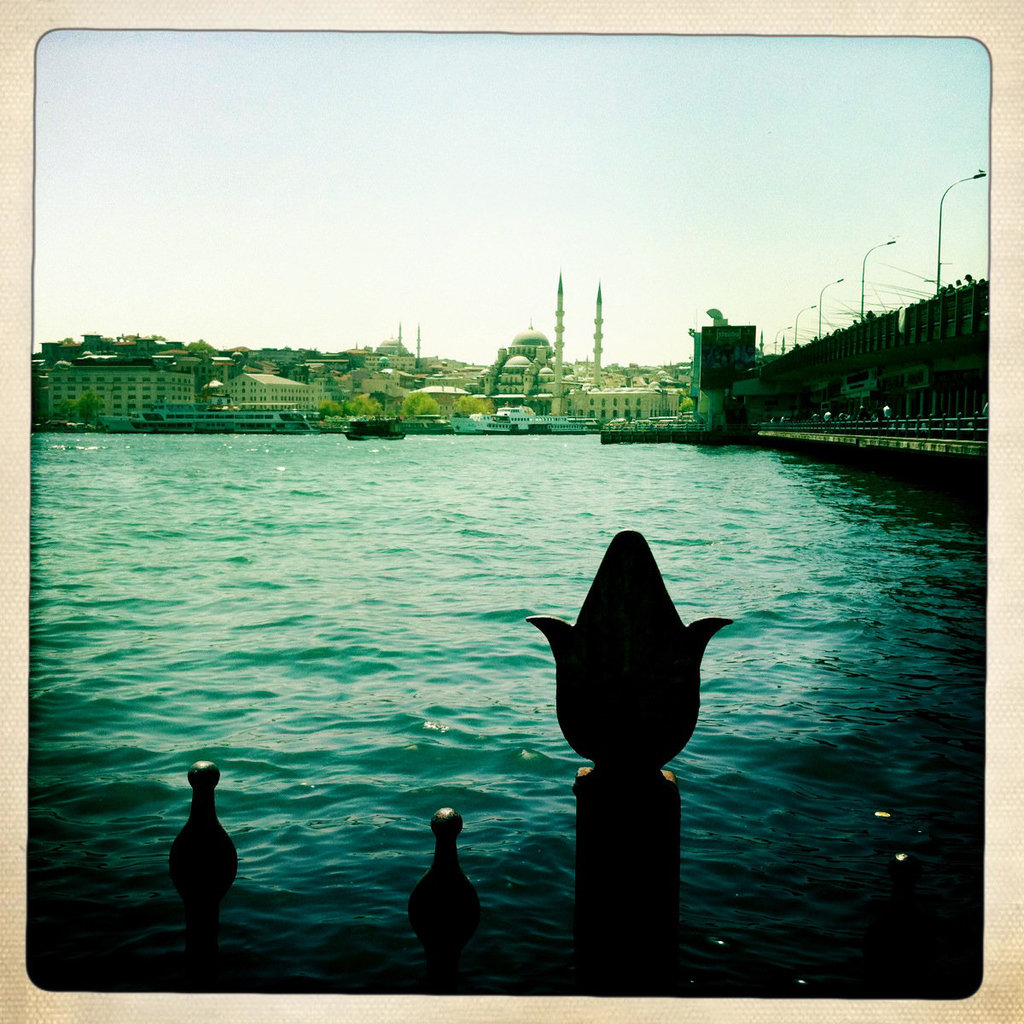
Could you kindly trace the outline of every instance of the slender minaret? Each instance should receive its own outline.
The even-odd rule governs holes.
[[[554,391],[553,412],[558,415],[564,414],[562,377],[563,371],[563,333],[564,329],[563,322],[563,293],[562,276],[560,272],[558,285],[555,334],[556,338],[555,344]]]
[[[401,346],[402,336],[402,326],[400,321],[398,332],[398,338],[396,338]]]
[[[601,360],[602,348],[601,344],[603,336],[602,331],[603,318],[602,313],[602,302],[600,281],[597,296],[594,341],[594,361],[593,386],[598,389],[601,385]]]
[[[416,367],[419,368],[421,361],[421,341],[420,326],[418,323],[417,328],[416,360]]]

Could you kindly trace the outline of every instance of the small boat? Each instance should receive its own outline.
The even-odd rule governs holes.
[[[405,430],[400,419],[384,417],[350,419],[345,435],[350,440],[390,440],[401,439],[405,437]]]

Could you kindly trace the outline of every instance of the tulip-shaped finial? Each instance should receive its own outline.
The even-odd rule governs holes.
[[[408,906],[409,920],[425,951],[427,963],[427,987],[434,992],[451,992],[455,990],[459,958],[462,950],[477,928],[480,917],[480,905],[476,890],[459,865],[456,840],[463,827],[463,820],[456,810],[446,807],[437,811],[430,821],[435,838],[435,850],[432,865],[413,889]]]
[[[571,747],[600,768],[635,771],[660,768],[680,753],[695,729],[699,706],[700,662],[710,637],[733,620],[707,617],[684,627],[675,609],[646,540],[639,532],[623,531],[611,541],[574,626],[559,617],[534,616],[527,619],[546,635],[556,662],[556,707],[559,724]]]

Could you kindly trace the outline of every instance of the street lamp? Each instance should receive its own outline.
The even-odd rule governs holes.
[[[878,248],[890,245],[895,244],[896,239],[891,239],[890,241],[874,246],[866,253],[862,262],[862,286],[861,295],[860,318],[863,321],[864,315],[865,272],[866,266],[866,259],[871,252]]]
[[[824,286],[819,294],[819,302],[818,307],[819,311],[818,338],[820,341],[822,334],[821,335],[822,320],[822,310],[821,306],[823,293],[827,288],[833,284],[837,284],[842,282],[845,278],[841,278],[833,282],[830,282]]]
[[[941,276],[941,241],[942,219],[942,207],[944,199],[950,190],[957,185],[966,181],[978,179],[986,176],[984,171],[980,170],[975,175],[959,180],[955,182],[947,188],[940,200],[939,209],[937,256],[937,265],[935,282],[937,295],[941,289],[940,284]]]
[[[804,312],[817,308],[816,304],[804,308],[797,314],[795,319],[794,342],[794,349],[798,346],[798,332],[799,316]]]

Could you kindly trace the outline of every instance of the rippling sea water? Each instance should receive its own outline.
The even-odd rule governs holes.
[[[221,906],[221,988],[232,991],[414,992],[422,977],[422,952],[405,916],[409,893],[432,858],[431,813],[450,804],[465,817],[459,856],[483,903],[482,923],[462,956],[462,992],[557,995],[572,992],[573,778],[581,762],[562,737],[554,713],[554,666],[545,638],[524,620],[535,613],[575,619],[608,543],[623,528],[644,533],[684,623],[710,614],[735,620],[711,641],[702,665],[702,710],[694,738],[670,765],[681,786],[680,995],[861,996],[861,937],[888,899],[887,861],[895,851],[912,851],[925,866],[917,897],[935,924],[937,998],[967,996],[981,980],[986,546],[984,506],[973,496],[776,452],[663,445],[600,445],[597,437],[410,437],[398,443],[350,443],[342,437],[182,437],[44,434],[33,437],[28,908],[29,973],[42,988],[140,992],[182,988],[182,911],[167,871],[168,848],[189,814],[188,766],[204,758],[219,764],[218,813],[239,851],[238,877]]]

